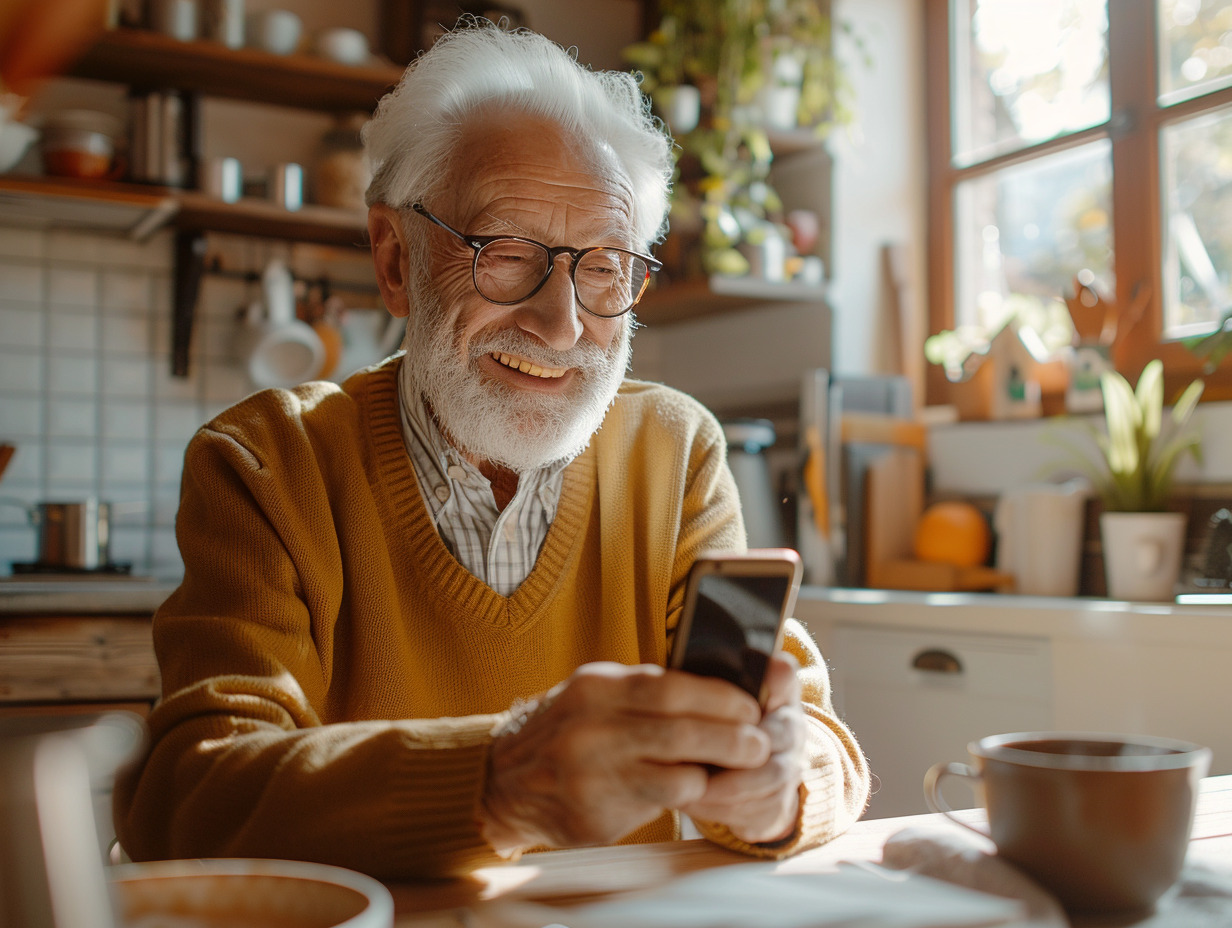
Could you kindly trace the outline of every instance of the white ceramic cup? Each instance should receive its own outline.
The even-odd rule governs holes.
[[[368,59],[370,52],[367,38],[361,31],[348,28],[331,28],[323,31],[316,36],[315,45],[317,53],[322,57],[340,63],[350,65],[363,65]]]
[[[248,45],[260,48],[275,54],[287,55],[297,51],[302,30],[302,21],[295,13],[285,10],[269,10],[250,14],[246,21],[246,40]]]
[[[296,163],[281,163],[272,167],[269,178],[268,196],[271,201],[290,211],[297,211],[302,207],[304,200],[304,183],[302,166]]]
[[[238,48],[244,46],[245,30],[245,0],[206,0],[204,33],[210,39],[220,42],[230,48]]]
[[[204,165],[200,184],[203,191],[208,195],[228,203],[238,202],[242,195],[242,167],[238,159],[230,157],[209,159]]]
[[[190,41],[197,38],[199,12],[196,0],[155,0],[150,9],[151,23],[153,29],[181,41]]]

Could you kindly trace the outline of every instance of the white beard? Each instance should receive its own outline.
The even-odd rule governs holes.
[[[567,351],[556,351],[515,327],[479,332],[469,346],[466,361],[461,360],[457,335],[430,286],[408,286],[412,307],[407,328],[403,372],[413,391],[426,400],[448,439],[466,455],[523,473],[577,457],[587,446],[592,435],[600,427],[629,366],[632,326],[626,321],[606,352],[585,338]],[[547,394],[517,389],[481,373],[478,359],[495,351],[516,355],[541,366],[573,369],[573,383],[566,393]]]

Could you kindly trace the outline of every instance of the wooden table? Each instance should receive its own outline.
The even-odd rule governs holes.
[[[478,870],[468,878],[434,885],[391,884],[395,902],[395,928],[468,928],[467,911],[480,911],[494,902],[512,900],[565,905],[634,890],[654,888],[689,873],[704,869],[750,862],[748,858],[699,839],[653,844],[557,851],[528,855],[515,864]],[[954,828],[941,815],[929,814],[857,822],[846,834],[823,846],[776,864],[783,873],[826,872],[844,860],[880,861],[884,840],[904,827],[929,824]],[[1190,845],[1225,858],[1232,869],[1232,775],[1206,778],[1202,785]],[[957,813],[968,821],[979,822],[985,818],[981,809]]]

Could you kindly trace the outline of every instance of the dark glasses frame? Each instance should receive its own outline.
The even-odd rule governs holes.
[[[472,280],[476,290],[485,300],[496,305],[512,305],[522,302],[538,293],[546,283],[555,267],[556,258],[563,253],[571,255],[570,276],[577,304],[586,312],[599,318],[610,319],[625,315],[640,301],[648,286],[651,274],[662,269],[662,263],[653,257],[621,248],[609,246],[593,246],[579,249],[566,246],[550,247],[532,239],[510,235],[484,236],[466,235],[449,225],[426,209],[422,203],[415,202],[411,207],[413,211],[455,236],[473,250],[472,267]],[[597,312],[586,306],[581,299],[575,275],[580,260],[590,253],[601,251],[613,252],[638,259],[646,265],[647,273],[631,303],[620,312],[608,314]],[[514,241],[537,247],[548,255],[546,269],[541,280],[529,293],[515,300],[504,301],[491,299],[480,288],[478,280],[478,258],[483,249],[495,242]]]

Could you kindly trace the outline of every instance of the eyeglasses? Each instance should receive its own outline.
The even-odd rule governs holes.
[[[660,270],[662,263],[652,257],[615,247],[599,246],[577,249],[565,246],[552,248],[530,239],[514,236],[475,236],[462,234],[431,213],[419,202],[411,207],[417,213],[455,236],[474,250],[472,273],[475,288],[484,299],[498,305],[511,305],[530,298],[542,288],[553,271],[557,256],[567,253],[572,258],[570,274],[578,304],[590,314],[603,318],[617,318],[633,308],[645,292],[652,272]]]

